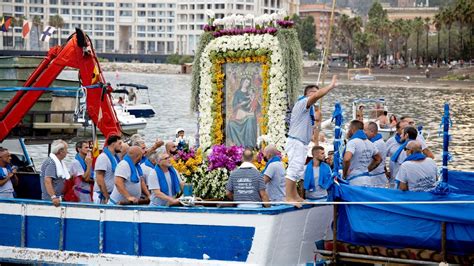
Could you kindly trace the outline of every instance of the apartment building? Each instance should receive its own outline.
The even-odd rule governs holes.
[[[207,22],[206,10],[211,9],[216,13],[216,17],[220,18],[232,14],[253,14],[257,16],[262,14],[276,12],[282,9],[287,10],[291,15],[298,12],[299,0],[137,0],[105,0],[101,1],[89,0],[0,0],[0,11],[3,16],[26,17],[31,22],[34,16],[40,16],[43,25],[49,25],[50,17],[59,14],[65,21],[64,27],[52,36],[49,45],[53,45],[65,42],[70,34],[74,32],[75,26],[82,29],[92,38],[95,49],[99,52],[128,53],[163,54],[194,54],[202,29]],[[48,49],[48,44],[39,43],[38,38],[44,28],[33,26],[28,40],[24,43],[21,37],[21,26],[16,26],[13,32],[5,33],[0,36],[0,49]]]
[[[299,8],[300,14],[301,17],[312,16],[314,19],[315,28],[316,32],[316,48],[322,50],[326,44],[326,40],[330,26],[330,19],[332,10],[331,6],[321,3],[317,4],[301,4]],[[338,26],[337,25],[338,18],[344,13],[350,17],[356,16],[350,8],[336,8],[334,12],[334,25]]]

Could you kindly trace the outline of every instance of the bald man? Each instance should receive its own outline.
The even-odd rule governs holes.
[[[269,145],[264,149],[263,153],[265,161],[267,162],[265,168],[262,172],[263,177],[266,185],[266,190],[268,194],[270,201],[285,201],[285,169],[282,162],[281,163],[280,153],[277,148],[273,145]]]
[[[114,181],[115,183],[113,191],[111,195],[108,203],[113,205],[118,204],[122,201],[127,201],[129,202],[138,203],[138,199],[140,198],[142,191],[142,180],[140,177],[139,164],[142,158],[143,153],[141,148],[137,146],[133,146],[129,148],[127,153],[117,166],[115,172],[115,176]]]
[[[170,141],[166,143],[165,146],[166,153],[171,156],[172,156],[176,155],[178,151],[176,143],[175,143],[171,141]]]
[[[437,166],[433,159],[430,158],[423,154],[422,144],[418,140],[408,142],[406,148],[407,157],[400,167],[396,179],[399,183],[399,189],[406,191],[428,191],[434,188],[437,177]]]
[[[364,131],[368,138],[375,146],[381,155],[382,161],[375,169],[369,172],[370,177],[375,181],[373,182],[374,186],[379,187],[385,187],[388,181],[386,173],[386,167],[385,162],[387,150],[385,142],[382,136],[378,131],[378,125],[374,122],[368,122],[370,123],[365,123],[364,127]]]

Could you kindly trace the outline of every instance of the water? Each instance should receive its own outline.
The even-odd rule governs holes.
[[[372,87],[363,87],[339,86],[323,99],[323,118],[329,118],[336,101],[341,101],[345,114],[346,122],[351,118],[351,106],[352,100],[360,98],[385,98],[389,111],[399,116],[412,116],[418,124],[423,124],[424,130],[431,132],[426,142],[433,152],[439,165],[441,165],[442,138],[437,135],[443,112],[443,105],[447,100],[450,104],[453,126],[451,130],[452,138],[450,149],[454,159],[450,164],[450,169],[474,171],[474,151],[472,142],[474,141],[474,92],[473,88],[459,89],[419,89]],[[109,72],[105,74],[106,80],[112,84],[123,82],[135,83],[147,85],[150,89],[150,95],[152,103],[157,113],[153,118],[148,119],[147,128],[139,133],[143,135],[150,146],[157,137],[166,140],[173,140],[177,128],[183,128],[189,137],[194,137],[197,130],[197,117],[190,109],[191,83],[191,75],[144,74],[136,73],[115,73]],[[46,158],[45,145],[36,145],[29,148],[37,166]],[[77,73],[72,71],[64,71],[60,78],[74,79],[77,77]],[[70,155],[68,160],[72,160],[74,153],[74,148],[69,148]]]

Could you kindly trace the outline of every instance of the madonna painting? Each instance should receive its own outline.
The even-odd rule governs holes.
[[[226,74],[225,89],[226,101],[225,99],[226,111],[225,131],[226,133],[226,146],[237,145],[252,148],[257,146],[257,139],[259,132],[258,122],[261,117],[261,102],[262,96],[261,65],[258,63],[241,63],[237,64],[229,63],[225,67]]]

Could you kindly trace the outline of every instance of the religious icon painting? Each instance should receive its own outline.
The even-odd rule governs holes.
[[[227,63],[224,65],[225,77],[225,99],[224,103],[225,107],[225,144],[228,146],[235,145],[253,148],[257,146],[257,139],[260,134],[258,123],[262,115],[262,65],[259,63]]]

